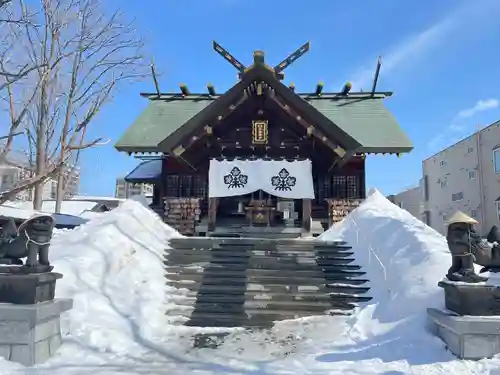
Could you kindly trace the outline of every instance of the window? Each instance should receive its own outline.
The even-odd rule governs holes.
[[[426,223],[429,227],[431,224],[431,212],[429,211],[424,211],[424,219],[425,225]]]
[[[472,153],[474,149],[472,146],[469,146],[467,150],[467,153]]]
[[[469,180],[470,178],[471,180],[476,178],[476,172],[477,171],[473,170],[468,172],[469,176]]]
[[[423,182],[424,196],[424,200],[427,201],[429,200],[429,182],[428,175],[425,175],[424,178]]]
[[[440,184],[441,188],[445,188],[447,185],[447,180],[443,180],[439,182],[441,183]]]
[[[441,160],[439,164],[441,167],[445,165],[446,164],[444,160]]]
[[[500,201],[496,201],[495,204],[496,202],[496,206],[497,216],[498,220],[500,220]]]
[[[475,219],[479,218],[478,217],[478,213],[477,210],[471,210],[471,217]]]
[[[403,208],[403,202],[399,202],[397,203],[398,207]]]
[[[452,194],[452,198],[451,198],[453,202],[459,201],[463,199],[463,192],[460,192]]]
[[[500,172],[500,148],[498,148],[493,151],[493,158],[494,170],[496,174],[499,174]]]

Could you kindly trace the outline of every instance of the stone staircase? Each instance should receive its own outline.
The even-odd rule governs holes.
[[[364,295],[370,288],[362,285],[368,282],[359,266],[351,264],[355,261],[351,248],[344,243],[298,239],[238,238],[184,237],[170,240],[171,249],[166,250],[165,260],[167,284],[187,290],[186,294],[175,299],[179,309],[168,313],[185,317],[187,326],[214,327],[271,327],[274,321],[324,314],[337,315],[348,315],[358,303],[368,301],[372,298]]]

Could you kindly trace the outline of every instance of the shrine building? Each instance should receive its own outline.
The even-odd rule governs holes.
[[[253,65],[246,67],[215,41],[213,49],[237,69],[239,81],[225,93],[218,93],[213,85],[208,84],[206,93],[191,93],[186,85],[180,85],[180,93],[161,93],[153,70],[156,92],[140,94],[150,102],[148,106],[115,144],[116,150],[132,154],[143,161],[125,178],[128,182],[154,184],[153,207],[167,223],[187,235],[214,235],[218,233],[242,232],[250,228],[288,231],[302,235],[313,232],[318,233],[343,216],[365,198],[365,156],[371,154],[400,154],[410,152],[414,147],[383,102],[393,93],[375,91],[381,60],[377,65],[372,91],[351,93],[351,84],[347,82],[339,93],[323,92],[323,84],[319,83],[312,92],[298,93],[293,84],[285,85],[283,70],[309,50],[308,42],[276,66],[268,66],[262,51],[253,52]]]

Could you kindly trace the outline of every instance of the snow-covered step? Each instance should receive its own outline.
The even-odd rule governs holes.
[[[311,314],[311,312],[298,312],[282,311],[262,310],[248,315],[225,313],[194,312],[191,314],[190,319],[186,324],[188,326],[218,327],[236,327],[259,328],[267,328],[277,321],[288,320],[309,317],[312,315],[350,315],[348,310],[333,309],[319,313]]]
[[[363,276],[366,272],[356,271],[338,271],[323,275],[321,272],[312,272],[302,271],[301,273],[295,272],[296,276],[291,276],[286,273],[280,272],[280,274],[269,275],[256,273],[262,270],[249,270],[245,273],[237,272],[226,272],[208,271],[206,270],[202,273],[187,272],[182,274],[176,273],[166,273],[166,278],[171,281],[180,281],[185,280],[215,285],[223,285],[227,283],[245,283],[267,284],[265,283],[276,284],[283,283],[287,285],[320,285],[351,280],[359,276]]]
[[[325,269],[342,266],[349,268],[349,264],[356,260],[352,258],[336,258],[320,260],[314,259],[297,259],[281,258],[275,259],[261,256],[248,259],[243,258],[231,257],[218,258],[208,255],[201,257],[172,257],[168,256],[165,262],[166,267],[173,269],[172,267],[184,267],[192,265],[196,265],[201,267],[205,267],[209,265],[222,267],[229,266],[247,266],[251,268],[258,269],[302,270],[311,269],[316,269],[318,266]],[[169,266],[173,264],[176,266]],[[360,267],[355,265],[353,267]]]
[[[172,298],[171,301],[175,302],[179,305],[184,306],[194,306],[195,302],[204,303],[227,304],[244,304],[247,306],[254,307],[252,304],[263,306],[276,304],[287,305],[293,310],[295,306],[321,306],[326,308],[327,310],[331,308],[333,302],[344,302],[348,303],[365,302],[371,300],[371,297],[346,294],[328,294],[306,295],[299,297],[293,294],[275,294],[266,298],[260,298],[256,296],[249,295],[247,293],[240,295],[206,294],[200,294],[189,296]]]
[[[199,262],[222,263],[245,263],[251,261],[257,264],[261,262],[264,264],[278,262],[281,264],[287,263],[316,265],[321,264],[348,264],[353,262],[355,258],[350,258],[355,254],[352,252],[347,252],[328,254],[313,254],[298,255],[293,253],[267,254],[257,251],[242,253],[234,253],[227,251],[222,252],[206,250],[190,251],[168,250],[165,255],[166,263],[176,263],[185,261],[189,263]]]
[[[359,271],[361,267],[357,265],[341,265],[319,266],[314,267],[310,266],[298,265],[280,268],[278,263],[272,267],[260,268],[254,268],[250,265],[242,264],[232,264],[228,263],[223,265],[217,264],[213,264],[206,266],[194,266],[190,267],[178,266],[166,266],[167,273],[187,274],[204,272],[207,275],[217,275],[223,277],[227,275],[229,277],[244,275],[267,276],[277,276],[276,271],[279,271],[279,277],[291,278],[294,277],[324,277],[330,275],[343,274],[341,275],[361,276],[366,273]]]
[[[317,241],[313,239],[310,240],[306,239],[279,239],[247,238],[232,238],[204,237],[176,237],[169,240],[170,246],[177,248],[182,248],[187,245],[198,244],[208,245],[225,243],[223,244],[229,244],[242,245],[249,244],[253,246],[256,244],[263,244],[269,247],[271,245],[293,245],[297,244],[302,245],[309,245],[315,247],[320,247],[342,245],[346,245],[346,241]]]

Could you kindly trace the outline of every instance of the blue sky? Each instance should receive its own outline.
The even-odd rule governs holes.
[[[285,82],[295,82],[298,91],[312,91],[318,81],[323,81],[327,90],[338,91],[348,79],[358,88],[369,89],[378,54],[382,56],[383,62],[378,89],[396,92],[385,102],[414,143],[415,150],[400,159],[394,156],[371,156],[367,162],[367,187],[376,187],[385,194],[395,193],[416,183],[420,177],[422,160],[474,131],[478,125],[484,126],[500,118],[500,0],[421,0],[417,1],[385,0],[358,0],[354,1],[320,0],[306,2],[297,0],[278,1],[248,0],[150,0],[146,1],[106,0],[110,7],[119,5],[130,19],[135,18],[138,32],[147,39],[147,51],[161,72],[160,87],[162,91],[178,90],[179,83],[186,83],[192,91],[204,90],[207,82],[213,83],[219,92],[227,89],[236,82],[236,71],[210,48],[214,38],[245,64],[250,64],[253,50],[260,49],[266,51],[266,61],[273,65],[307,40],[311,41],[311,51],[286,70]],[[82,160],[81,194],[113,195],[115,177],[125,175],[137,164],[137,160],[115,150],[112,145],[146,106],[148,101],[139,96],[140,91],[154,91],[153,79],[123,87],[90,127],[89,136],[104,136],[112,140],[108,145],[86,151]]]

